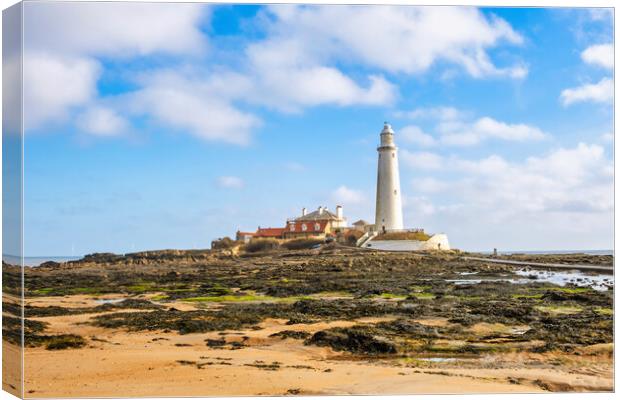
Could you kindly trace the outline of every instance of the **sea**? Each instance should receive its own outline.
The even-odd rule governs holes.
[[[614,255],[614,250],[514,250],[508,251],[498,250],[496,254],[503,255],[525,254],[536,255],[563,254],[576,254],[599,255]],[[477,253],[484,254],[493,254],[493,251],[481,251]]]
[[[35,257],[24,257],[24,266],[34,267],[38,266],[43,263],[49,261],[60,262],[58,263],[82,259],[82,256],[39,256]],[[20,258],[16,256],[10,255],[3,255],[2,257],[4,262],[16,265],[20,264]]]

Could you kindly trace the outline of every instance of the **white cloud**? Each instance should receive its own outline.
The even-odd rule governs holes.
[[[453,245],[468,249],[492,248],[496,247],[508,250],[532,249],[609,248],[613,230],[614,195],[613,190],[613,161],[606,156],[603,146],[582,143],[572,148],[558,148],[540,156],[530,157],[520,161],[509,161],[497,155],[475,160],[469,160],[456,157],[444,158],[440,176],[426,175],[413,181],[413,189],[419,196],[417,202],[409,201],[405,215],[408,226],[421,226],[430,231],[447,231]]]
[[[399,136],[405,141],[419,146],[428,147],[432,146],[436,144],[436,140],[430,135],[426,133],[420,128],[414,125],[409,125],[402,128],[399,132]]]
[[[568,88],[562,91],[560,95],[561,102],[565,106],[580,102],[612,103],[614,95],[614,86],[612,78],[606,77],[595,83],[584,84],[574,88]],[[596,65],[609,69],[613,69],[614,63],[614,53],[613,44],[600,44],[590,46],[581,53],[581,57],[583,61],[589,64]]]
[[[392,104],[398,96],[398,89],[379,73],[354,80],[332,65],[344,62],[354,62],[388,72],[421,73],[440,60],[459,65],[475,77],[494,75],[523,76],[524,71],[519,65],[499,69],[489,59],[486,50],[505,42],[518,45],[523,40],[503,19],[486,16],[475,8],[415,7],[272,6],[265,13],[267,38],[247,45],[239,72],[222,70],[186,75],[186,70],[149,73],[137,79],[142,88],[124,97],[124,106],[104,111],[96,108],[96,84],[99,74],[97,57],[133,57],[162,53],[193,56],[203,54],[208,45],[199,25],[209,17],[208,8],[192,4],[120,4],[79,3],[63,5],[38,3],[27,6],[26,19],[36,22],[26,36],[26,48],[33,54],[31,64],[41,64],[36,55],[41,48],[54,52],[61,79],[49,83],[65,87],[64,81],[71,75],[70,90],[58,96],[48,94],[58,92],[59,88],[49,88],[45,82],[38,82],[27,108],[35,110],[27,119],[29,128],[39,126],[48,121],[61,120],[78,107],[85,108],[77,121],[80,128],[93,134],[108,135],[124,124],[125,107],[135,114],[144,115],[201,138],[246,145],[260,121],[256,116],[242,109],[240,103],[271,107],[288,112],[298,112],[307,107],[329,104],[341,106]],[[435,140],[423,132],[408,128],[404,132],[413,141],[429,147]],[[57,74],[39,74],[41,80],[47,81]],[[419,40],[431,35],[434,41]],[[37,65],[30,71],[46,69]]]
[[[302,43],[291,43],[289,41],[268,40],[250,45],[247,50],[247,60],[249,64],[248,75],[252,77],[254,90],[246,94],[252,102],[274,107],[284,111],[298,111],[303,107],[330,104],[345,106],[357,104],[378,105],[390,104],[397,95],[396,87],[380,75],[371,75],[366,78],[368,82],[365,87],[359,84],[335,68],[323,65],[308,57]]]
[[[584,50],[581,54],[581,57],[583,61],[589,64],[597,65],[609,69],[613,69],[614,63],[614,51],[613,44],[605,44],[593,45]]]
[[[98,106],[88,108],[84,113],[77,116],[76,125],[84,132],[97,136],[117,136],[122,134],[126,131],[128,124],[126,120],[113,110],[109,108]]]
[[[518,65],[501,68],[493,65],[485,50],[495,47],[501,42],[520,45],[523,39],[501,18],[487,17],[475,8],[449,7],[377,7],[272,5],[263,12],[264,27],[267,33],[265,39],[249,44],[245,50],[246,64],[242,72],[252,81],[251,90],[244,93],[244,99],[250,103],[272,107],[284,112],[298,112],[307,107],[329,104],[341,106],[362,105],[390,105],[398,96],[398,89],[379,72],[354,79],[334,66],[353,63],[389,73],[424,73],[439,60],[462,66],[470,75],[477,77],[504,75],[520,79],[528,73],[524,66]]]
[[[281,49],[282,56],[290,53],[290,47],[304,49],[305,55],[299,58],[297,53],[290,54],[292,59],[304,63],[311,59],[326,62],[334,59],[349,62],[359,62],[390,72],[418,73],[425,72],[438,61],[446,61],[461,66],[473,77],[503,75],[515,78],[523,77],[527,70],[521,65],[500,68],[494,65],[487,54],[487,50],[503,42],[519,46],[524,40],[505,20],[494,16],[488,17],[474,7],[409,7],[307,6],[278,5],[269,7],[269,17],[275,22],[271,25],[273,49]],[[288,43],[303,43],[291,47]]]
[[[395,87],[382,77],[376,76],[369,77],[370,83],[368,87],[362,87],[336,69],[324,67],[315,67],[300,69],[269,69],[269,74],[262,75],[258,84],[258,90],[254,98],[256,102],[271,105],[285,111],[298,111],[300,107],[315,106],[325,104],[333,104],[341,106],[348,106],[356,104],[379,105],[391,103],[395,96]],[[264,93],[271,93],[265,97]],[[260,90],[263,86],[265,91]]]
[[[190,67],[183,67],[175,70],[165,69],[141,74],[135,81],[142,88],[123,96],[121,107],[134,114],[147,116],[161,123],[205,140],[216,141],[239,145],[248,145],[251,141],[253,130],[261,125],[262,121],[252,113],[243,110],[235,103],[235,99],[242,98],[244,93],[252,90],[251,81],[245,76],[232,72],[220,71],[216,72],[200,70]]]
[[[404,163],[409,166],[416,169],[427,170],[434,170],[441,169],[444,164],[444,159],[439,155],[434,153],[428,152],[412,152],[405,150],[400,151],[400,156]]]
[[[435,180],[417,182],[417,187],[428,192],[449,191],[459,202],[486,209],[489,213],[510,214],[517,215],[521,212],[537,212],[541,213],[559,211],[584,212],[607,212],[613,209],[613,163],[605,157],[603,146],[580,143],[576,148],[559,148],[542,157],[529,157],[523,162],[509,162],[499,156],[494,155],[478,160],[466,160],[458,158],[444,159],[443,166],[445,171],[451,171],[457,178],[447,182]],[[580,204],[579,208],[574,206]]]
[[[439,129],[442,135],[441,139],[442,143],[453,145],[474,145],[491,138],[509,141],[518,141],[541,140],[548,136],[543,131],[536,127],[523,124],[509,124],[495,120],[489,117],[483,117],[470,124],[461,123],[449,124],[444,123],[440,125]]]
[[[468,113],[451,107],[436,107],[434,108],[421,108],[399,115],[414,119],[427,119],[436,120],[435,130],[438,135],[434,137],[424,132],[416,126],[406,126],[397,132],[404,140],[424,146],[431,146],[435,144],[441,144],[457,146],[469,146],[478,144],[486,140],[493,139],[522,142],[542,140],[550,136],[537,127],[525,124],[512,124],[496,120],[489,117],[484,117],[472,120]]]
[[[259,66],[254,63],[251,67],[254,71],[204,70],[194,67],[182,67],[175,70],[162,70],[141,74],[136,81],[143,88],[125,97],[126,106],[135,113],[148,115],[177,128],[186,130],[200,138],[244,145],[251,141],[253,130],[261,124],[260,119],[250,112],[242,111],[241,104],[259,105],[277,108],[282,111],[300,111],[306,107],[328,104],[344,106],[356,104],[378,104],[389,103],[395,95],[393,86],[381,77],[371,75],[369,87],[363,88],[334,68],[321,67],[282,69],[278,66]]]
[[[218,177],[216,182],[219,187],[230,189],[240,189],[244,187],[244,182],[241,178],[234,176],[220,176],[222,177]]]
[[[524,39],[503,19],[485,14],[474,8],[452,7],[384,7],[275,5],[268,7],[252,22],[265,33],[264,38],[248,42],[240,58],[235,59],[234,71],[221,66],[209,71],[197,72],[182,66],[172,71],[148,72],[137,79],[138,89],[132,93],[119,96],[122,100],[97,99],[96,85],[99,74],[98,66],[105,60],[142,57],[162,54],[188,58],[203,56],[208,51],[208,41],[201,29],[210,17],[209,8],[198,4],[110,3],[28,3],[25,19],[34,27],[26,32],[25,45],[28,54],[41,54],[47,50],[65,70],[60,76],[74,75],[69,87],[84,89],[45,98],[49,86],[65,86],[60,82],[50,82],[55,74],[40,74],[41,91],[31,96],[33,113],[27,125],[31,127],[43,126],[48,121],[62,120],[71,114],[82,113],[77,121],[82,129],[101,135],[110,133],[122,124],[121,119],[133,114],[144,115],[201,138],[243,145],[248,143],[260,120],[242,106],[264,106],[287,112],[299,112],[313,106],[391,105],[399,97],[398,88],[385,77],[385,73],[421,74],[439,62],[445,62],[462,68],[473,77],[499,76],[522,77],[528,72],[521,64],[497,67],[486,52],[504,43],[520,45]],[[366,76],[348,76],[342,68],[351,63],[368,67]],[[72,71],[71,62],[93,66],[82,71]],[[93,112],[102,102],[108,105],[108,112]],[[417,139],[430,143],[429,137],[418,135]]]
[[[598,83],[592,84],[585,84],[579,87],[566,89],[561,92],[561,100],[564,106],[567,106],[579,102],[592,101],[602,103],[608,103],[612,101],[614,93],[613,80],[609,78],[603,78]]]
[[[96,83],[102,70],[98,62],[88,58],[70,57],[60,57],[48,54],[31,52],[25,54],[23,67],[24,91],[24,123],[26,129],[34,128],[46,122],[52,122],[61,121],[67,118],[71,109],[91,101],[96,96]]]
[[[592,21],[609,21],[613,20],[614,13],[614,9],[610,7],[606,8],[588,8],[586,9]]]
[[[97,95],[96,85],[101,73],[100,58],[119,57],[129,58],[154,54],[197,55],[204,53],[206,46],[205,36],[200,32],[199,23],[209,16],[204,6],[193,4],[135,3],[36,2],[24,4],[24,21],[30,27],[24,33],[24,106],[28,112],[24,115],[25,129],[36,129],[50,122],[62,121],[71,116],[73,111],[81,107],[91,107]],[[84,118],[96,118],[87,110],[80,123],[85,124]],[[108,128],[100,126],[92,133],[101,134]],[[100,114],[99,123],[104,119],[111,120]]]
[[[128,96],[133,111],[139,114],[146,115],[158,121],[174,128],[182,130],[202,139],[213,140],[240,145],[246,145],[250,142],[252,129],[260,125],[261,121],[256,116],[239,110],[229,102],[211,94],[188,90],[182,87],[153,85],[140,90]]]
[[[199,24],[208,17],[208,8],[199,4],[96,2],[37,2],[24,4],[24,21],[30,27],[25,31],[24,44],[26,49],[81,56],[112,56],[133,57],[156,53],[181,54],[199,54],[204,52],[206,44],[205,37],[200,31]]]
[[[341,205],[355,205],[363,203],[367,200],[364,195],[360,190],[351,189],[346,186],[342,185],[335,190],[332,194],[331,197],[334,202]]]

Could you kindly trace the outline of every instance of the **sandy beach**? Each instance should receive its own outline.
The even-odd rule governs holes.
[[[575,316],[565,299],[562,308],[548,312],[550,306],[541,296],[534,297],[541,305],[526,317],[516,314],[505,317],[488,310],[466,323],[441,305],[462,299],[437,297],[438,288],[429,288],[408,297],[392,294],[360,299],[350,291],[318,291],[302,298],[269,296],[254,291],[251,298],[235,289],[231,294],[196,298],[197,290],[174,289],[162,290],[162,286],[146,288],[144,277],[139,292],[136,281],[129,285],[137,290],[100,293],[51,295],[50,277],[65,276],[90,276],[95,264],[79,264],[38,268],[33,281],[48,279],[44,289],[30,289],[35,296],[27,296],[26,317],[33,329],[33,343],[25,349],[25,397],[92,397],[131,396],[212,396],[245,395],[478,393],[569,391],[613,391],[613,344],[601,338],[586,339],[567,332],[569,338],[557,337],[558,343],[579,342],[583,344],[551,345],[533,332],[551,317]],[[167,277],[173,267],[176,280],[185,274],[193,275],[197,261],[180,263],[167,261],[154,266],[129,264],[126,259],[123,265],[98,265],[110,277],[126,267],[122,280],[135,269]],[[290,256],[276,262],[273,255],[255,260],[229,259],[223,263],[240,265],[243,271],[259,270],[266,274],[270,264],[284,262],[293,265],[308,257],[302,254],[292,264]],[[210,280],[239,275],[240,270],[213,269]],[[350,258],[334,254],[322,256],[330,266],[338,259],[347,266]],[[467,262],[470,274],[489,266]],[[606,297],[593,291],[597,311]],[[525,298],[530,309],[529,294],[509,294],[514,301]],[[586,305],[568,300],[573,308],[585,313]],[[475,296],[467,295],[468,308],[479,305]],[[72,341],[66,347],[58,345],[58,338],[66,339],[68,334]],[[532,290],[523,285],[507,284],[515,291]],[[331,307],[341,308],[352,303],[355,308],[343,313]],[[236,321],[230,326],[228,319],[218,319],[221,312]],[[285,269],[281,269],[287,280],[296,279]],[[442,256],[440,263],[445,266],[453,259]],[[493,266],[495,275],[509,267]],[[403,262],[403,256],[397,255],[392,264]],[[431,258],[417,265],[439,261]],[[304,315],[294,311],[303,305]],[[545,284],[544,294],[554,287]],[[18,349],[7,342],[4,348]],[[346,269],[335,274],[349,275]],[[584,315],[591,319],[602,314]],[[194,325],[201,321],[212,325]]]
[[[127,396],[194,396],[201,393],[213,395],[348,394],[467,393],[541,392],[544,388],[577,391],[606,391],[612,388],[611,360],[606,347],[592,346],[586,365],[563,368],[530,367],[554,359],[560,355],[554,354],[543,357],[524,354],[501,357],[502,361],[510,363],[510,367],[497,368],[492,366],[495,360],[492,356],[476,363],[455,361],[418,366],[399,360],[383,360],[371,362],[325,348],[304,346],[301,340],[273,338],[269,335],[285,330],[312,332],[330,328],[351,326],[360,323],[377,323],[379,319],[365,319],[325,323],[286,325],[286,320],[266,320],[259,330],[232,332],[224,336],[227,342],[244,341],[244,347],[236,350],[207,348],[205,339],[222,339],[220,333],[179,335],[162,332],[131,333],[81,325],[92,316],[85,314],[79,316],[41,318],[50,324],[49,333],[72,333],[91,338],[88,348],[55,352],[39,349],[27,349],[25,356],[27,396],[32,397],[112,397],[122,389]],[[64,300],[88,304],[83,296]],[[422,321],[431,326],[446,323],[440,321]],[[586,360],[565,360],[580,365]],[[489,326],[480,326],[478,330],[489,330]]]

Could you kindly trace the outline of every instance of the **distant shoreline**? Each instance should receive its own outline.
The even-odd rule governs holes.
[[[614,250],[610,249],[611,250],[512,250],[508,251],[498,250],[497,254],[500,255],[528,254],[534,255],[573,254],[602,255],[614,255]],[[45,262],[51,261],[56,262],[63,262],[79,260],[85,256],[36,256],[34,257],[24,257],[24,265],[32,267],[36,267]],[[19,264],[19,257],[12,255],[3,255],[3,260],[8,263],[15,264]],[[477,253],[487,255],[494,253],[491,251],[467,251],[473,253]]]

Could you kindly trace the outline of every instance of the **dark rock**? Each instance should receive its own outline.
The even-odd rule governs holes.
[[[375,336],[372,332],[362,327],[353,327],[351,328],[337,328],[316,332],[311,338],[306,341],[307,344],[322,346],[327,346],[339,351],[348,351],[353,353],[370,354],[393,354],[397,352],[396,345],[384,338]]]

